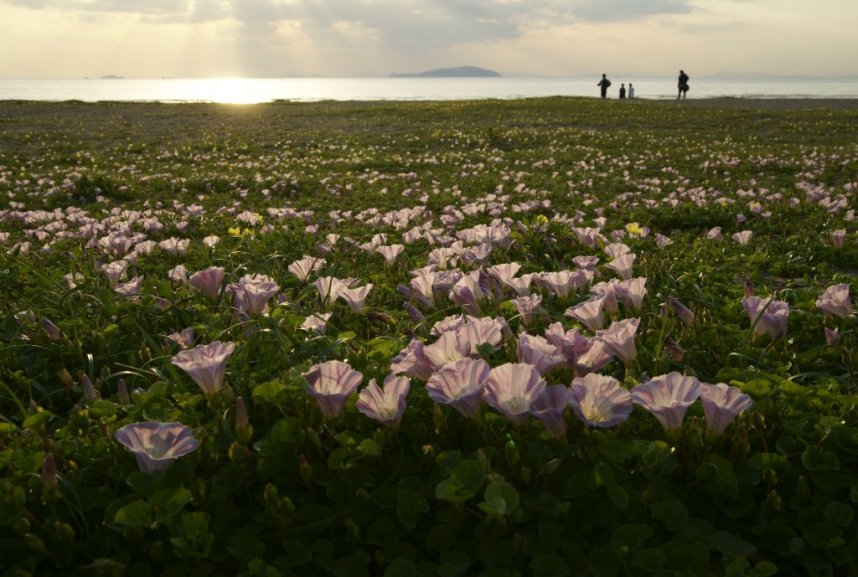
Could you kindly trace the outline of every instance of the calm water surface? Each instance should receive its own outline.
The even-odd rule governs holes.
[[[66,80],[0,79],[0,100],[26,100],[49,101],[78,100],[90,102],[101,101],[217,102],[228,103],[254,103],[278,100],[303,101],[336,100],[427,100],[506,99],[554,96],[598,96],[597,78],[503,78],[314,78],[280,79],[249,78],[235,79],[92,79]],[[858,78],[692,78],[689,97],[798,98],[858,98]],[[616,99],[621,83],[633,82],[638,98],[659,99],[675,98],[676,78],[626,78],[610,77],[613,83],[608,96]]]

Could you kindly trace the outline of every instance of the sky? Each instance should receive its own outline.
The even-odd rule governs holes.
[[[128,78],[192,77],[385,77],[395,72],[417,72],[437,68],[469,65],[492,69],[506,76],[578,77],[596,75],[674,76],[680,67],[697,77],[725,75],[802,76],[858,76],[858,3],[854,0],[0,0],[0,78],[77,78],[119,75]]]

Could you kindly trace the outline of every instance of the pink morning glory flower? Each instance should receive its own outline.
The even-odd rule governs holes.
[[[217,300],[221,290],[221,286],[223,282],[225,269],[222,267],[210,267],[193,273],[188,279],[188,285],[199,290],[205,298],[213,301]]]
[[[789,305],[784,301],[779,301],[772,298],[764,299],[754,296],[742,298],[742,303],[749,317],[754,328],[754,334],[759,335],[767,333],[774,339],[786,335],[789,312]]]
[[[753,402],[750,396],[741,392],[737,387],[729,386],[725,383],[712,384],[700,383],[700,398],[703,406],[707,428],[715,434],[722,434],[736,417],[751,406]]]
[[[140,422],[127,425],[117,430],[114,435],[117,441],[127,448],[135,456],[138,466],[143,473],[150,474],[160,471],[166,471],[173,461],[192,452],[198,448],[199,443],[193,436],[191,429],[177,422],[160,423],[156,422]]]
[[[312,366],[304,376],[308,384],[306,390],[317,402],[322,413],[325,418],[333,418],[338,416],[342,410],[348,397],[353,393],[363,380],[363,375],[354,369],[347,363],[336,360],[332,360]]]
[[[201,345],[189,350],[183,350],[171,358],[172,364],[184,370],[195,381],[206,396],[213,395],[222,389],[227,358],[235,351],[235,344],[231,342],[223,343],[219,341],[215,341],[207,345]]]
[[[531,409],[533,402],[546,389],[546,382],[539,374],[534,366],[521,363],[507,363],[491,370],[483,390],[483,398],[492,407],[516,424],[522,423]]]
[[[564,413],[569,401],[570,389],[564,385],[553,385],[546,387],[540,395],[536,397],[531,405],[530,413],[541,421],[546,430],[554,436],[560,438],[565,437],[567,428]]]
[[[850,296],[850,286],[845,283],[829,286],[815,303],[818,308],[839,318],[848,318],[852,313],[852,306]]]
[[[406,398],[410,389],[410,380],[406,377],[390,375],[383,381],[383,389],[377,385],[375,379],[371,379],[367,387],[360,391],[356,407],[363,414],[387,426],[395,425],[399,423],[406,408]]]
[[[466,417],[474,417],[479,411],[482,391],[491,370],[489,365],[482,359],[463,358],[445,365],[433,373],[426,383],[426,390],[430,398],[436,403],[449,405]]]
[[[613,427],[625,421],[633,411],[632,397],[628,390],[622,387],[619,381],[613,378],[596,373],[589,373],[583,377],[575,378],[570,388],[569,404],[578,418],[590,426],[604,428]]]
[[[632,402],[643,407],[655,416],[666,431],[672,431],[680,428],[688,407],[698,398],[700,389],[700,382],[696,377],[683,375],[677,372],[673,372],[655,377],[648,381],[635,387],[632,391]]]

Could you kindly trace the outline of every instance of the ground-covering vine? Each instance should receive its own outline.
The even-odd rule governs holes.
[[[858,459],[856,347],[858,108],[798,102],[604,102],[587,99],[554,98],[512,101],[385,103],[277,103],[247,106],[0,102],[0,570],[9,575],[514,576],[849,575],[858,573]]]

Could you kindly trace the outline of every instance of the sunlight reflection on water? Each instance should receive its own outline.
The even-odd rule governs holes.
[[[170,79],[0,80],[0,100],[156,101],[169,102],[208,102],[244,104],[285,100],[293,101],[348,100],[425,100],[502,99],[556,96],[599,96],[595,80],[590,78],[505,78],[305,78],[283,79],[247,78]],[[692,78],[690,98],[715,97],[780,98],[858,98],[858,78],[776,78],[755,80],[722,78]],[[659,99],[675,98],[676,78],[631,78],[613,77],[609,96],[615,99],[621,83],[634,82],[638,98]]]

